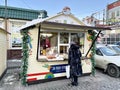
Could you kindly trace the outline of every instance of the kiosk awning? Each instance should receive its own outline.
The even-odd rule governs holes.
[[[33,22],[32,24],[32,22],[21,27],[20,30],[25,30],[32,27],[40,26],[42,30],[43,29],[52,30],[50,29],[55,30],[65,30],[68,31],[66,30],[73,31],[81,31],[85,32],[89,30],[111,30],[111,28],[110,27],[102,26],[96,27],[98,26],[91,26],[81,25],[69,24],[61,23],[46,21],[36,21],[38,22]]]
[[[67,32],[67,30],[71,31],[75,30],[73,31],[81,31],[85,32],[89,30],[111,30],[111,28],[109,27],[104,26],[106,27],[101,26],[103,27],[90,26],[80,25],[70,24],[60,23],[52,22],[44,21],[40,23],[42,29],[44,29],[51,30],[49,29],[56,30],[66,30]]]

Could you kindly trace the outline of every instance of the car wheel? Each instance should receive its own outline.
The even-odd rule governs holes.
[[[113,64],[109,64],[111,65],[108,65],[107,71],[108,75],[113,76],[111,77],[116,77],[116,78],[120,76],[120,72],[119,68],[115,65]]]

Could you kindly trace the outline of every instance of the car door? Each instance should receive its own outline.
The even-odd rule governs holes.
[[[96,67],[103,68],[104,68],[104,56],[100,50],[99,47],[97,50],[96,48],[94,59],[95,59]]]

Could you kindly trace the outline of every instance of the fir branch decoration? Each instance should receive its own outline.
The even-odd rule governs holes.
[[[93,45],[92,49],[92,53],[91,51],[92,55],[91,59],[92,65],[92,75],[95,76],[95,62],[94,58],[95,50],[95,45]]]
[[[94,58],[95,50],[95,44],[94,44],[91,50],[91,57],[92,69],[92,75],[95,76],[95,62]],[[91,37],[90,39],[93,41],[95,38],[95,33],[91,30],[89,30],[88,33]]]
[[[22,40],[23,40],[22,47],[22,51],[23,55],[22,60],[22,65],[21,69],[22,67],[21,74],[21,80],[22,84],[26,86],[27,85],[26,80],[27,71],[28,67],[28,62],[29,52],[28,43],[28,39],[29,35],[28,34],[28,30],[25,30],[20,33],[23,35]]]

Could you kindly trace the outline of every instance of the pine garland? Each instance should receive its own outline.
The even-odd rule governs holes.
[[[94,58],[95,50],[95,44],[94,44],[91,50],[91,57],[92,69],[92,75],[95,76],[95,62]],[[90,38],[92,42],[95,38],[95,33],[91,30],[89,30],[88,33],[91,37]]]
[[[21,69],[22,67],[21,74],[21,80],[22,84],[26,86],[27,85],[26,80],[27,71],[28,67],[28,60],[29,54],[28,41],[28,36],[29,38],[28,34],[28,30],[24,30],[21,32],[23,36],[22,38],[23,42],[22,47],[23,56],[22,61],[22,65]]]
[[[92,55],[91,59],[92,65],[92,75],[95,76],[95,62],[94,58],[95,50],[95,46],[94,44],[91,51]]]

